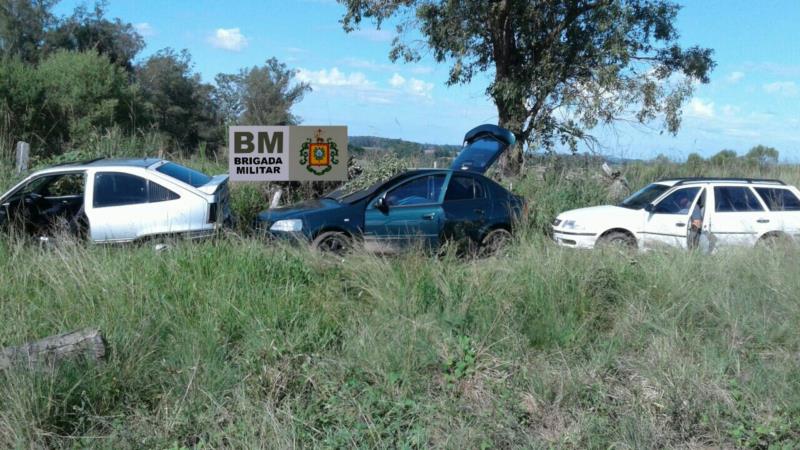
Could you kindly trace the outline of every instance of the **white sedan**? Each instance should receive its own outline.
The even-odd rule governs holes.
[[[617,244],[645,249],[663,246],[690,248],[699,236],[704,236],[712,247],[733,246],[753,246],[760,243],[793,241],[800,236],[800,192],[796,187],[788,185],[779,180],[756,179],[682,178],[655,182],[635,193],[617,206],[605,205],[567,211],[559,214],[552,224],[553,239],[562,246],[589,249],[601,244]],[[691,226],[693,221],[700,228]]]
[[[20,182],[0,197],[0,226],[38,235],[48,235],[58,226],[95,242],[127,242],[149,237],[168,235],[207,236],[231,221],[227,175],[210,176],[169,161],[158,159],[127,159],[113,160],[100,159],[90,161],[60,165],[35,172]]]

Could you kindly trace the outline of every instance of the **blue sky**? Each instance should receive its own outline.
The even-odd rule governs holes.
[[[434,143],[458,144],[466,130],[479,123],[497,123],[496,109],[484,94],[487,77],[478,77],[468,86],[446,87],[447,65],[437,65],[430,56],[415,64],[391,63],[387,56],[392,36],[391,28],[378,31],[369,23],[354,33],[344,34],[339,23],[344,9],[333,0],[169,0],[109,0],[108,15],[135,24],[148,43],[140,59],[164,47],[190,50],[197,70],[210,83],[217,73],[233,73],[246,66],[260,65],[272,55],[299,71],[298,78],[312,83],[313,90],[293,110],[307,124],[348,125],[350,135],[374,135]],[[677,136],[659,133],[656,123],[651,127],[620,125],[611,130],[596,130],[605,154],[627,157],[651,157],[661,153],[680,160],[693,151],[707,157],[726,147],[742,153],[758,143],[777,147],[783,160],[800,162],[800,0],[693,0],[684,2],[678,21],[683,46],[698,45],[715,49],[716,68],[708,85],[700,85],[684,108],[683,125]],[[57,14],[69,14],[80,1],[64,0],[56,6]]]

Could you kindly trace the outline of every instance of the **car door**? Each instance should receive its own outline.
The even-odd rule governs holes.
[[[713,213],[709,220],[709,232],[715,237],[715,247],[734,246],[753,246],[762,233],[769,230],[770,224],[769,214],[754,191],[748,186],[714,186],[713,191]]]
[[[453,173],[448,183],[443,202],[444,219],[442,235],[445,239],[460,240],[470,239],[477,243],[481,238],[488,219],[491,215],[492,204],[485,186],[472,175],[461,173]]]
[[[644,248],[653,248],[665,246],[687,248],[687,237],[689,226],[690,213],[701,193],[701,186],[692,186],[675,189],[667,194],[650,208],[641,232]]]
[[[145,235],[153,235],[188,230],[190,214],[180,201],[180,195],[143,177],[129,173],[113,171],[97,171],[87,184],[87,200],[85,208],[89,223],[91,240],[98,242],[129,241]]]
[[[439,244],[439,238],[444,218],[444,213],[441,202],[442,191],[446,178],[446,174],[428,174],[413,178],[391,188],[379,195],[367,205],[365,212],[364,233],[365,243],[369,247],[375,246],[377,251],[395,251],[414,243],[421,243],[425,246],[435,246]],[[384,207],[380,207],[378,199],[382,199]]]
[[[787,187],[754,187],[755,190],[769,210],[770,217],[767,218],[771,230],[782,231],[795,238],[800,237],[800,198]]]

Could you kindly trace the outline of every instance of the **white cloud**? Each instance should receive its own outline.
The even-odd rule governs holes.
[[[793,81],[786,81],[780,82],[767,83],[762,86],[766,93],[794,97],[792,96],[797,96],[800,91],[797,84]]]
[[[433,87],[433,83],[426,82],[422,80],[411,78],[409,81],[409,92],[416,95],[424,97],[430,97]]]
[[[138,23],[133,25],[135,31],[143,37],[148,37],[155,36],[156,32],[152,25],[147,22]]]
[[[349,75],[335,67],[329,70],[323,69],[315,71],[299,68],[296,76],[299,81],[310,83],[313,87],[324,87],[328,86],[345,87],[357,87],[364,88],[371,87],[375,84],[367,79],[363,73],[359,72],[351,72]]]
[[[727,104],[721,108],[721,111],[724,116],[731,117],[737,116],[739,115],[741,110],[739,107]]]
[[[226,50],[238,52],[245,48],[248,44],[248,40],[241,32],[239,28],[226,29],[220,28],[215,31],[213,36],[209,37],[209,41],[214,47]]]
[[[397,73],[396,73],[390,78],[389,83],[391,86],[396,88],[400,87],[404,85],[406,81],[406,79]]]
[[[743,79],[745,75],[743,72],[739,71],[734,71],[729,74],[726,78],[728,82],[733,84],[737,83]]]
[[[714,103],[709,101],[705,101],[699,98],[694,97],[696,98],[692,98],[688,105],[688,111],[689,115],[696,117],[705,118],[714,118]]]

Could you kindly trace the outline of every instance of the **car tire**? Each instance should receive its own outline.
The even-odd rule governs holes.
[[[598,241],[598,246],[625,249],[635,249],[637,245],[635,238],[626,233],[617,231],[613,231],[602,236]]]
[[[321,233],[312,241],[311,246],[312,249],[321,253],[334,254],[334,255],[341,256],[347,253],[352,249],[353,245],[352,239],[345,233],[337,231],[330,231]]]
[[[790,237],[784,234],[780,233],[771,233],[765,235],[759,239],[757,243],[757,247],[770,249],[771,250],[783,249],[791,247],[794,244]]]
[[[481,241],[477,256],[484,257],[494,256],[504,254],[504,250],[507,248],[512,238],[511,232],[503,228],[497,228],[486,234]]]

